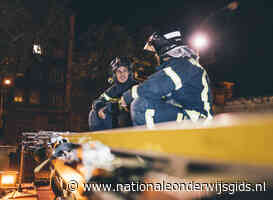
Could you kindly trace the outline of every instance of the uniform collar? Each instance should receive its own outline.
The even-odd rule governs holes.
[[[173,60],[177,60],[177,58],[170,57],[170,59],[169,59],[166,61],[165,61],[160,65],[156,67],[156,71],[159,71],[165,68],[166,67],[170,66],[171,63],[175,61]]]

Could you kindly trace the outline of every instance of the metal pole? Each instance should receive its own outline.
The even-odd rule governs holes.
[[[20,162],[20,167],[19,171],[18,184],[19,184],[18,187],[18,192],[22,192],[22,183],[23,175],[24,159],[24,145],[22,142],[21,147]]]
[[[23,176],[24,160],[24,144],[22,141],[21,146],[20,161],[20,165],[18,181],[18,186],[17,190],[11,193],[6,196],[6,199],[14,199],[18,198],[22,199],[28,197],[37,197],[37,194],[36,194],[32,192],[30,193],[26,191],[24,192],[22,192],[23,188],[22,186]]]
[[[71,15],[69,19],[70,27],[69,37],[68,48],[67,68],[66,77],[66,87],[65,91],[66,99],[66,112],[68,112],[68,124],[66,124],[66,128],[70,129],[71,113],[71,94],[72,82],[71,78],[72,70],[73,52],[74,36],[75,17],[74,15]]]
[[[1,97],[1,98],[0,102],[1,100],[0,104],[2,105],[0,107],[1,111],[0,109],[1,116],[2,118],[3,108],[3,88],[1,85],[1,95],[0,93]]]
[[[5,109],[4,103],[5,101],[5,87],[4,89],[3,85],[1,85],[0,94],[1,97],[0,102],[0,122],[1,134],[3,138],[5,137],[4,132],[5,121],[4,117],[5,113],[4,109]]]

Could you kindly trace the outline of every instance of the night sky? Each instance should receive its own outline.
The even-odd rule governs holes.
[[[150,25],[165,32],[174,28],[180,28],[183,32],[185,43],[189,43],[189,37],[199,29],[206,32],[210,40],[210,46],[201,53],[201,57],[210,54],[215,55],[215,63],[205,66],[207,69],[213,81],[222,81],[220,80],[232,81],[236,83],[236,96],[243,96],[273,95],[273,66],[271,62],[273,39],[273,11],[272,6],[269,0],[239,0],[239,7],[236,11],[220,10],[225,6],[232,1],[224,0],[173,0],[165,1],[161,0],[131,1],[95,1],[87,0],[83,1],[74,1],[71,6],[76,14],[76,29],[78,34],[87,30],[89,24],[100,24],[110,20],[115,24],[119,24],[125,27],[132,34],[145,26]],[[206,20],[206,22],[200,29],[200,24]]]

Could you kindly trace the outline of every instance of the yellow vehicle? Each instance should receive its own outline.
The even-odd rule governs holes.
[[[272,199],[271,195],[273,175],[273,152],[271,146],[273,134],[273,115],[257,115],[223,114],[218,116],[214,120],[201,123],[194,123],[187,121],[182,123],[170,122],[157,125],[151,129],[144,127],[137,127],[94,132],[78,133],[53,133],[48,132],[48,137],[54,139],[48,147],[52,153],[37,167],[35,171],[50,163],[53,170],[51,176],[51,187],[55,195],[60,198],[78,200],[100,199],[104,194],[111,195],[110,199],[158,199],[165,195],[163,199],[184,199],[180,196],[186,196],[190,199],[220,195],[233,194],[242,190],[238,187],[244,187],[243,191],[257,191],[259,195],[263,195],[265,191],[269,191],[268,198],[261,197],[257,199]],[[165,183],[173,187],[174,191],[166,189],[159,192],[153,192],[155,188],[151,187],[137,193],[127,188],[127,183],[136,183],[140,186],[157,185],[164,186]],[[198,188],[201,184],[206,190],[185,190],[183,187],[192,186],[193,182]],[[182,190],[175,188],[177,184],[181,184]],[[42,133],[36,133],[37,137],[41,137]]]

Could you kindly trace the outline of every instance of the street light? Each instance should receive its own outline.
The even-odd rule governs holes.
[[[204,25],[207,24],[210,19],[217,16],[221,13],[227,11],[233,11],[239,8],[239,2],[235,0],[231,2],[225,6],[211,13],[206,17],[202,20],[198,27],[199,30],[198,31],[202,30]],[[200,32],[196,34],[190,39],[190,42],[196,51],[197,51],[199,57],[200,50],[202,50],[208,46],[209,42],[209,41],[205,34],[201,32]]]
[[[11,85],[12,82],[11,79],[7,78],[5,79],[4,79],[3,83],[5,83],[3,84],[7,86]]]
[[[232,11],[237,9],[239,6],[239,2],[238,1],[234,1],[230,3],[225,7],[228,9]]]
[[[6,98],[7,94],[7,88],[11,86],[12,84],[12,79],[8,77],[5,77],[2,82],[1,87],[1,98],[0,105],[1,103],[0,108],[1,109],[0,111],[1,117],[4,113],[5,109]]]
[[[199,33],[195,34],[191,39],[190,42],[193,48],[196,50],[198,57],[200,56],[200,51],[204,49],[208,46],[209,42],[208,39],[204,33]]]
[[[195,49],[196,48],[199,52],[202,48],[203,49],[208,46],[208,40],[206,36],[204,35],[206,34],[199,33],[195,35],[192,42]]]

